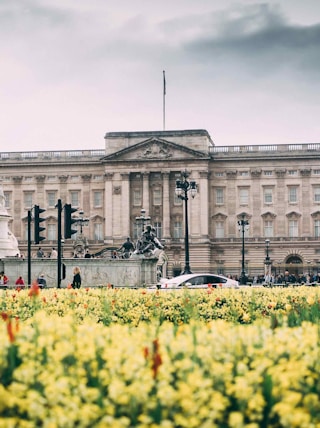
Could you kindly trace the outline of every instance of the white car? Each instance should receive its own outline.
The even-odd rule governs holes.
[[[193,274],[188,274],[177,276],[171,279],[161,278],[160,282],[156,285],[158,289],[180,289],[184,288],[195,289],[200,289],[212,287],[213,288],[239,288],[239,284],[238,281],[228,278],[222,275],[207,273],[197,273]]]

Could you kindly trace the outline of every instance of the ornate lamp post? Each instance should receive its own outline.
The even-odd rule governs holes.
[[[136,222],[140,229],[140,233],[137,233],[137,237],[143,233],[144,232],[144,228],[145,224],[150,223],[151,218],[150,216],[146,216],[146,211],[145,209],[141,209],[141,215],[135,218]]]
[[[80,233],[82,236],[83,232],[83,226],[88,226],[89,224],[89,219],[84,217],[84,212],[85,211],[81,210],[79,212],[79,217],[74,218],[76,219],[76,220],[75,224],[80,225]]]
[[[266,257],[264,262],[265,264],[265,280],[266,282],[270,282],[271,276],[271,267],[272,261],[270,260],[269,253],[270,240],[268,239],[265,240],[266,250]]]
[[[249,222],[246,218],[245,212],[241,214],[242,218],[238,222],[239,231],[241,231],[242,235],[242,266],[240,278],[240,283],[241,285],[245,285],[247,281],[247,278],[245,270],[245,239],[244,241],[245,232],[249,227]]]
[[[176,196],[184,201],[185,205],[185,265],[184,270],[181,274],[188,274],[192,273],[190,269],[189,252],[189,236],[188,213],[188,192],[190,191],[192,198],[196,197],[197,191],[197,183],[192,180],[188,181],[187,179],[190,174],[186,170],[181,173],[182,180],[176,180],[176,185],[175,190]]]

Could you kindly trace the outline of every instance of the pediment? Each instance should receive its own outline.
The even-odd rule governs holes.
[[[119,161],[137,161],[160,160],[166,160],[198,158],[207,158],[206,154],[200,151],[194,150],[189,148],[172,142],[157,138],[150,138],[114,153],[104,157],[102,161],[116,160]]]

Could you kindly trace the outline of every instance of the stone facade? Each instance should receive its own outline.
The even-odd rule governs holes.
[[[175,181],[181,178],[181,171],[189,170],[191,179],[196,181],[198,189],[197,197],[188,199],[190,262],[192,271],[207,271],[235,275],[240,275],[242,260],[242,236],[237,224],[244,214],[249,222],[249,229],[245,233],[245,270],[251,276],[263,274],[266,255],[266,239],[270,240],[269,254],[273,272],[288,270],[297,273],[318,271],[320,264],[319,238],[320,234],[320,143],[312,144],[220,147],[215,145],[206,130],[106,133],[104,150],[46,152],[0,153],[1,161],[0,177],[6,198],[6,207],[12,219],[9,227],[18,240],[20,251],[27,254],[27,212],[35,203],[46,209],[46,239],[41,246],[48,254],[57,242],[57,210],[55,206],[58,199],[84,211],[84,215],[90,219],[89,226],[82,229],[88,241],[90,253],[102,253],[103,248],[110,248],[103,255],[110,257],[112,249],[119,248],[128,235],[135,240],[140,232],[137,220],[143,208],[161,237],[165,242],[169,277],[184,268],[184,202],[175,196]],[[72,239],[64,243],[64,257],[72,257],[73,251]],[[37,246],[32,245],[32,255],[36,254]]]

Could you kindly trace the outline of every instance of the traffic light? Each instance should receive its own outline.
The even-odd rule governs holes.
[[[45,229],[45,227],[42,227],[40,224],[46,220],[39,215],[47,210],[40,208],[40,206],[39,205],[35,205],[34,208],[34,242],[35,244],[39,244],[41,241],[45,239],[46,238],[40,235]]]
[[[72,213],[76,212],[78,210],[74,208],[72,208],[71,204],[65,204],[64,209],[64,238],[66,239],[70,239],[73,234],[77,232],[77,230],[76,229],[72,229],[72,225],[77,222],[77,219],[72,218]]]
[[[62,267],[62,279],[65,279],[66,277],[66,266],[63,262]]]

